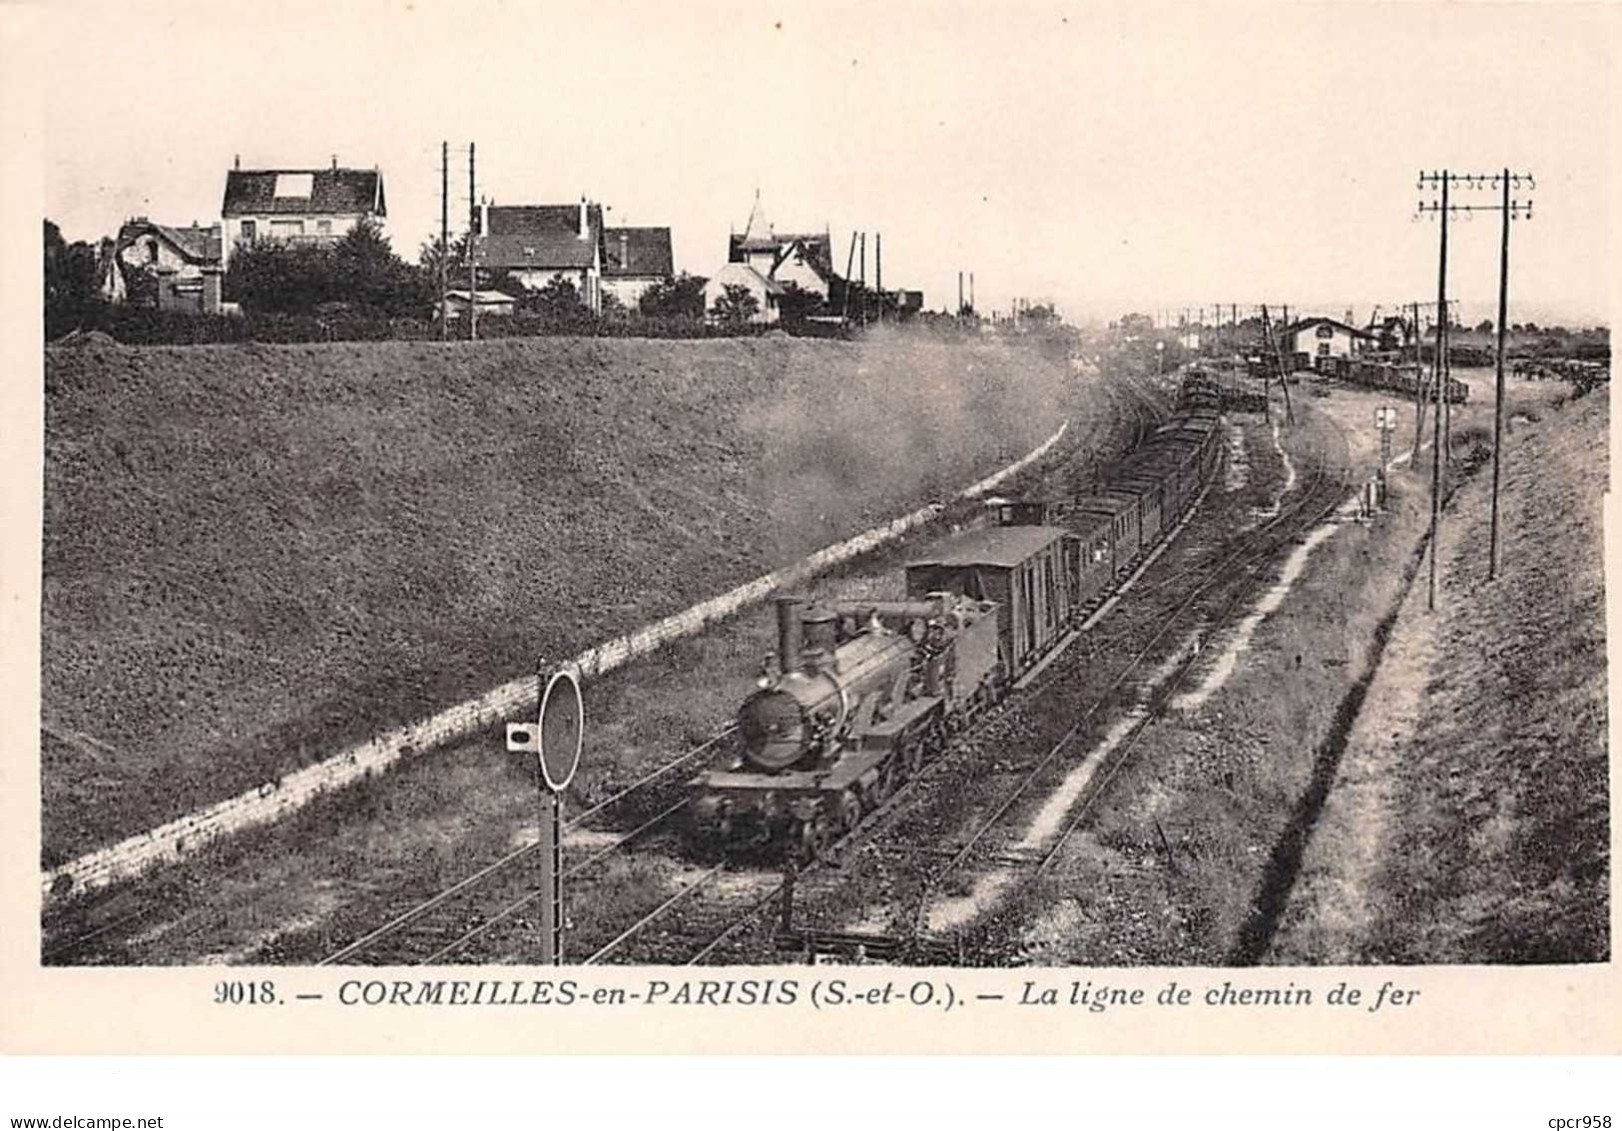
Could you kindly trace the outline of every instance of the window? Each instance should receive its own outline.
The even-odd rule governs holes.
[[[271,236],[278,239],[285,239],[304,235],[305,225],[302,219],[294,220],[271,220]]]
[[[277,198],[309,198],[313,192],[313,173],[281,173],[276,175],[273,194]]]
[[[1329,356],[1331,346],[1330,342],[1324,341],[1318,343],[1318,347],[1317,351],[1319,356]]]
[[[147,244],[148,258],[148,262],[156,264],[159,260],[159,248],[156,240],[149,240]]]
[[[319,220],[317,223],[317,234],[325,236],[331,235],[332,231],[332,222],[329,220]]]
[[[255,242],[257,234],[256,227],[256,221],[249,219],[244,219],[240,225],[240,242],[252,244],[251,243]]]

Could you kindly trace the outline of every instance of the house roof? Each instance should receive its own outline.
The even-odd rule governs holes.
[[[222,210],[224,216],[267,214],[367,214],[387,216],[382,173],[376,169],[323,168],[310,170],[228,170]]]
[[[513,296],[501,291],[481,289],[476,292],[478,305],[516,305],[516,300]],[[456,299],[465,303],[468,299],[469,292],[465,289],[452,289],[446,291],[447,298]]]
[[[185,227],[177,227],[159,224],[143,218],[127,221],[120,229],[116,245],[119,250],[147,234],[155,234],[173,247],[188,261],[205,265],[218,263],[221,258],[221,230],[218,224],[205,228],[195,224]]]
[[[1326,324],[1342,330],[1355,337],[1372,338],[1374,335],[1333,318],[1315,316],[1296,321],[1285,327],[1283,333],[1294,334],[1321,324]]]
[[[728,239],[728,250],[733,253],[744,252],[779,252],[796,242],[805,243],[806,247],[818,249],[824,261],[832,261],[832,240],[826,232],[734,232]]]
[[[763,290],[770,295],[783,295],[786,289],[780,283],[763,275],[753,267],[743,263],[729,262],[717,270],[706,285],[706,289],[717,288],[739,283]]]
[[[574,269],[591,267],[594,262],[595,243],[590,239],[581,239],[572,228],[568,232],[545,231],[526,234],[488,235],[480,238],[477,247],[477,259],[483,265],[499,269]]]
[[[798,252],[817,275],[825,282],[830,281],[832,276],[831,257],[831,241],[827,235],[790,236],[790,242],[782,246],[773,264],[773,274],[792,255]]]
[[[989,527],[967,531],[948,537],[936,546],[932,555],[908,563],[908,568],[923,566],[943,566],[954,567],[983,565],[1001,568],[1011,568],[1025,561],[1041,550],[1064,537],[1066,531],[1060,528],[1043,526],[1012,526],[1008,527]]]
[[[670,227],[623,227],[604,229],[605,252],[604,275],[610,277],[639,276],[655,276],[667,278],[673,275],[673,258]]]
[[[564,233],[579,236],[579,203],[561,204],[490,206],[485,210],[485,235],[492,236],[531,235],[547,233]],[[587,233],[601,233],[603,229],[602,207],[597,204],[587,204]]]

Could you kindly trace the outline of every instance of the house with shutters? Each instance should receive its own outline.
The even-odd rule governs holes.
[[[596,314],[601,311],[607,255],[601,206],[582,198],[577,204],[500,206],[492,204],[481,205],[474,253],[480,272],[488,279],[506,277],[535,292],[559,278],[575,286],[582,304]]]
[[[231,252],[238,246],[268,240],[286,243],[333,244],[363,220],[384,224],[387,214],[383,175],[378,169],[339,168],[335,158],[328,169],[295,169],[243,170],[239,164],[228,171],[222,207],[222,268],[228,268]]]
[[[145,217],[134,217],[122,225],[110,251],[100,264],[99,286],[103,297],[111,303],[129,302],[200,313],[218,313],[221,308],[221,226],[202,227],[195,222],[185,227],[158,224]]]

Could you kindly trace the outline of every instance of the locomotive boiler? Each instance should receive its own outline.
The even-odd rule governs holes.
[[[727,836],[748,825],[757,840],[784,838],[807,856],[821,852],[877,807],[991,695],[999,665],[996,606],[946,591],[903,602],[847,601],[812,604],[795,595],[777,598],[778,649],[738,713],[739,749],[730,766],[705,773],[694,783],[698,818]]]

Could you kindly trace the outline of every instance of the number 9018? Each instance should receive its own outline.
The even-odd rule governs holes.
[[[217,983],[214,988],[214,1003],[235,1005],[248,1004],[270,1004],[277,1000],[273,981],[268,980],[257,982],[247,982],[237,981]]]

